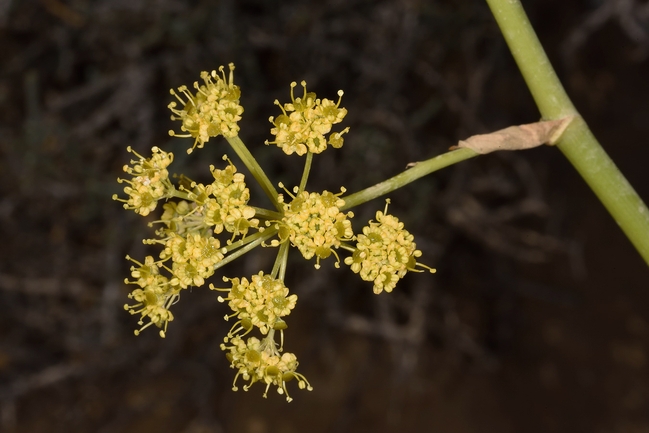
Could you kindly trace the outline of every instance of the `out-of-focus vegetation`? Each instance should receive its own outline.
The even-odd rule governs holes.
[[[539,116],[486,6],[481,2],[386,0],[265,1],[83,0],[6,0],[0,4],[0,258],[0,431],[192,432],[495,431],[585,431],[638,432],[649,429],[649,377],[647,371],[649,320],[646,267],[571,168],[550,148],[481,157],[427,177],[392,195],[391,211],[404,222],[438,275],[408,275],[390,296],[373,296],[371,285],[329,263],[317,271],[301,260],[292,261],[285,282],[301,299],[292,317],[288,350],[299,353],[301,369],[316,388],[287,405],[282,397],[230,391],[233,373],[218,346],[230,326],[221,319],[226,310],[207,289],[183,294],[165,341],[152,332],[134,338],[135,319],[122,310],[129,289],[122,283],[129,270],[124,255],[144,256],[147,247],[139,243],[152,229],[111,200],[129,145],[141,152],[155,145],[177,154],[173,169],[202,179],[209,176],[208,166],[230,149],[219,139],[187,157],[187,142],[169,137],[168,88],[195,81],[200,71],[235,62],[244,111],[240,134],[272,179],[292,185],[298,182],[303,162],[262,144],[269,136],[268,116],[278,114],[273,99],[286,99],[289,82],[305,79],[319,96],[333,98],[343,88],[350,129],[343,148],[316,156],[309,181],[313,188],[354,192],[401,171],[408,163],[433,156],[470,135],[537,120]],[[565,1],[529,0],[523,3],[576,105],[643,198],[649,197],[645,172],[649,110],[649,5],[638,0]],[[273,253],[262,251],[214,276],[241,276],[272,267]],[[368,220],[384,203],[381,199],[355,210],[357,223]]]

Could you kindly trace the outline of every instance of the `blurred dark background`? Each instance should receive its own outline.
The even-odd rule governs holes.
[[[349,132],[344,147],[315,157],[309,188],[355,191],[402,171],[408,163],[441,154],[459,139],[540,118],[484,1],[443,0],[244,0],[206,1],[154,0],[1,0],[0,5],[0,389],[0,432],[357,432],[649,432],[649,289],[647,268],[601,205],[555,148],[483,156],[438,172],[391,195],[391,212],[404,221],[437,274],[409,274],[391,295],[373,296],[371,286],[346,269],[334,269],[330,260],[318,271],[293,253],[286,282],[301,299],[289,320],[285,347],[299,356],[300,368],[316,389],[312,392],[292,390],[292,404],[272,392],[263,400],[260,384],[246,393],[230,391],[233,374],[218,346],[230,325],[222,320],[226,310],[207,289],[184,293],[164,341],[153,329],[133,337],[136,320],[122,309],[129,289],[123,282],[130,266],[123,256],[143,257],[148,252],[141,239],[152,235],[145,222],[109,198],[121,189],[115,180],[128,158],[126,145],[146,153],[153,144],[177,153],[172,169],[200,179],[229,147],[219,138],[188,157],[185,140],[169,138],[168,89],[197,80],[199,72],[234,62],[245,110],[240,135],[275,182],[297,184],[303,163],[261,143],[269,136],[268,116],[278,114],[273,99],[287,100],[290,81],[307,80],[310,90],[332,99],[343,89]],[[644,199],[649,199],[646,165],[649,160],[649,2],[637,0],[525,0],[523,4],[575,104],[607,150]],[[272,267],[273,251],[261,250],[225,268],[225,276],[244,276]],[[379,199],[354,210],[356,231],[385,203]],[[256,189],[252,204],[267,206]]]

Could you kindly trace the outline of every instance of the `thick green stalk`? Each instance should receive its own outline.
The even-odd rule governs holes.
[[[231,138],[225,137],[233,149],[260,185],[277,210],[282,211],[282,208],[277,200],[278,195],[277,191],[257,161],[239,137],[237,136]]]
[[[571,115],[577,115],[556,145],[580,174],[610,213],[644,259],[649,265],[649,211],[644,203],[601,146],[577,111],[566,93],[536,35],[519,0],[487,0],[487,1],[520,70],[544,119],[551,120]]]
[[[377,184],[355,193],[342,197],[346,204],[340,210],[349,209],[395,190],[433,172],[478,155],[477,153],[472,150],[464,148],[445,153],[421,162],[417,162],[414,166],[399,174],[391,178]]]

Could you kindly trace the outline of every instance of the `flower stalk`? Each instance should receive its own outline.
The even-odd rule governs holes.
[[[441,169],[465,160],[480,155],[471,149],[456,149],[424,161],[415,163],[412,167],[393,177],[377,184],[352,194],[342,197],[345,203],[341,210],[349,209],[391,192],[404,186],[422,177]]]
[[[233,137],[226,137],[227,141],[257,181],[273,204],[275,208],[281,211],[281,206],[277,199],[278,195],[277,191],[261,167],[240,138],[238,135]]]
[[[298,190],[298,194],[305,190],[307,182],[311,167],[313,157],[313,153],[309,151],[306,155],[304,168]]]
[[[519,0],[486,0],[496,20],[544,120],[551,120],[569,116],[576,117],[558,141],[556,145],[582,177],[603,204],[646,262],[649,265],[649,209],[606,153],[585,122],[579,115],[557,76]]]

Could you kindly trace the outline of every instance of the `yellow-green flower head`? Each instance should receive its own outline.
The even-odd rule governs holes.
[[[217,169],[213,166],[209,166],[215,180],[211,185],[211,193],[216,199],[218,207],[213,205],[208,209],[209,217],[215,224],[222,225],[226,231],[233,234],[233,237],[240,235],[245,236],[250,228],[257,228],[259,221],[254,219],[255,211],[253,207],[247,205],[250,198],[250,193],[245,183],[245,177],[242,173],[238,173],[236,168],[232,162],[228,160],[229,164],[225,169],[221,170]],[[228,159],[225,155],[223,159]]]
[[[299,192],[290,203],[284,203],[283,195],[279,195],[279,200],[283,205],[284,215],[279,225],[279,231],[280,241],[275,240],[270,243],[275,246],[282,242],[289,240],[302,254],[307,261],[316,255],[316,268],[320,267],[319,262],[333,254],[338,257],[333,249],[340,247],[341,241],[351,240],[354,236],[349,218],[354,217],[352,212],[344,213],[339,210],[344,205],[344,201],[339,196],[344,193],[345,189],[341,187],[341,191],[338,195],[327,191],[320,193]],[[335,267],[338,267],[338,260]]]
[[[128,199],[120,199],[117,195],[113,195],[113,199],[124,203],[124,208],[133,210],[140,215],[145,216],[155,209],[159,200],[170,195],[173,188],[169,181],[167,168],[173,160],[173,154],[165,152],[156,147],[152,147],[152,157],[147,159],[137,153],[129,146],[126,150],[137,156],[139,160],[131,160],[130,165],[125,165],[122,170],[134,177],[130,180],[118,178],[118,183],[126,183],[129,185],[124,188],[124,192],[128,195]]]
[[[128,284],[136,284],[143,288],[152,285],[156,280],[159,274],[160,264],[159,262],[155,262],[152,256],[146,256],[144,264],[126,255],[126,258],[139,266],[131,266],[131,276],[137,280],[133,281],[124,281]]]
[[[228,305],[235,313],[225,318],[236,317],[242,321],[243,328],[248,330],[253,326],[259,328],[262,334],[266,334],[272,329],[282,330],[286,327],[282,318],[288,315],[295,306],[298,296],[294,294],[289,295],[289,291],[282,281],[260,272],[252,277],[251,282],[246,278],[228,278],[224,277],[224,281],[229,281],[233,286],[229,289],[219,289],[210,283],[210,289],[229,293],[227,297],[218,296],[219,303],[228,301]],[[228,337],[233,337],[232,332]]]
[[[185,289],[191,286],[199,287],[205,284],[204,279],[212,275],[214,271],[211,269],[199,267],[196,262],[189,261],[185,262],[173,262],[172,269],[173,277],[171,282],[178,285],[182,288]]]
[[[163,205],[163,213],[159,221],[168,227],[168,231],[180,234],[184,233],[187,229],[186,225],[182,223],[183,219],[190,211],[190,203],[184,200],[176,202],[168,202]]]
[[[342,147],[344,141],[342,135],[349,131],[348,127],[339,132],[330,133],[332,126],[342,121],[347,113],[346,109],[340,107],[343,90],[338,91],[339,100],[335,103],[327,99],[319,100],[314,92],[307,92],[306,82],[302,80],[301,84],[304,90],[302,97],[294,97],[294,89],[298,83],[291,82],[291,103],[281,104],[276,99],[275,104],[279,106],[283,114],[275,118],[271,116],[269,120],[274,126],[271,130],[271,134],[275,136],[275,141],[266,141],[265,144],[274,144],[281,148],[286,154],[294,154],[303,155],[309,152],[318,154],[325,150],[328,144],[336,148]],[[327,139],[325,134],[330,134]]]
[[[258,220],[254,219],[255,211],[253,207],[247,205],[250,198],[250,193],[245,183],[245,177],[242,173],[238,173],[236,168],[232,162],[228,160],[229,164],[225,169],[216,169],[213,165],[209,167],[215,180],[210,184],[206,186],[202,184],[192,183],[192,190],[189,194],[189,199],[195,202],[199,207],[189,219],[194,220],[202,217],[204,226],[211,227],[214,232],[218,234],[224,230],[233,234],[233,238],[239,235],[245,236],[250,228],[258,227]]]
[[[256,381],[267,385],[263,395],[266,399],[270,386],[276,386],[279,395],[285,395],[288,402],[292,401],[286,386],[287,382],[297,378],[299,389],[313,390],[305,376],[296,371],[298,364],[297,357],[292,353],[279,354],[273,341],[266,340],[262,341],[252,336],[246,341],[239,337],[235,337],[231,341],[229,346],[221,345],[222,350],[226,351],[226,357],[231,363],[231,368],[237,370],[233,383],[233,391],[239,390],[236,384],[239,377],[248,382],[243,388],[246,392]]]
[[[224,256],[218,239],[211,236],[206,236],[199,233],[191,233],[187,235],[184,250],[184,261],[191,262],[198,268],[211,268],[222,260]]]
[[[378,294],[384,291],[391,293],[399,279],[403,278],[408,271],[413,271],[417,265],[435,273],[435,270],[416,262],[417,258],[421,256],[421,251],[416,249],[416,245],[414,241],[414,236],[404,229],[404,224],[395,217],[387,214],[387,203],[385,210],[376,212],[376,222],[370,221],[368,226],[364,227],[361,234],[357,235],[357,244],[352,256],[346,258],[345,263],[351,267],[352,271],[359,274],[364,281],[374,281],[374,293]]]
[[[147,159],[140,155],[129,146],[126,150],[139,158],[138,160],[131,160],[132,167],[125,165],[122,169],[136,178],[143,183],[161,181],[169,177],[166,169],[173,161],[173,154],[165,152],[156,146],[152,147],[152,157]]]
[[[154,324],[161,329],[159,333],[161,337],[165,337],[168,323],[174,319],[173,315],[169,310],[170,306],[178,299],[178,294],[179,288],[174,286],[167,278],[161,275],[155,275],[145,287],[136,289],[129,294],[129,298],[134,300],[137,304],[131,305],[125,304],[124,307],[131,315],[140,314],[140,319],[138,322],[140,329],[134,331],[135,335],[139,335],[141,331]],[[145,318],[149,318],[149,322],[144,323]]]
[[[224,249],[221,248],[219,240],[207,234],[203,234],[198,232],[189,232],[185,236],[169,231],[168,236],[164,242],[164,248],[160,255],[161,259],[166,260],[171,259],[173,263],[171,271],[173,273],[172,284],[185,288],[191,286],[195,286],[199,287],[203,285],[205,279],[213,275],[214,271],[214,266],[222,260],[224,256]]]
[[[205,185],[193,182],[186,188],[180,188],[187,193],[187,201],[183,200],[176,203],[167,203],[162,206],[165,210],[160,221],[168,227],[161,234],[173,232],[177,234],[183,235],[187,232],[206,232],[210,230],[219,235],[224,229],[233,235],[229,244],[237,235],[245,236],[251,228],[257,228],[259,221],[255,217],[255,209],[247,204],[250,198],[250,193],[245,183],[245,176],[237,171],[236,167],[229,160],[229,165],[223,170],[210,166],[211,171],[215,179],[211,184]]]
[[[210,138],[220,135],[230,138],[238,135],[239,127],[237,123],[241,118],[243,107],[239,104],[240,90],[238,86],[234,84],[233,79],[234,63],[229,63],[230,74],[226,79],[223,65],[219,69],[220,75],[214,70],[210,73],[205,71],[201,72],[201,78],[205,84],[193,83],[197,93],[193,93],[185,86],[178,87],[177,92],[171,89],[170,93],[181,103],[180,108],[174,100],[167,106],[173,113],[170,119],[182,121],[181,130],[186,134],[177,134],[173,131],[169,131],[170,136],[187,137],[193,137],[195,140],[192,148],[187,150],[190,154],[195,147],[202,148]]]
[[[147,185],[137,184],[124,179],[118,179],[119,183],[126,182],[133,185],[124,188],[124,192],[129,196],[127,200],[121,199],[114,195],[112,199],[124,202],[123,208],[133,210],[138,214],[142,216],[146,216],[156,208],[158,200],[165,196],[165,189],[158,184]]]

